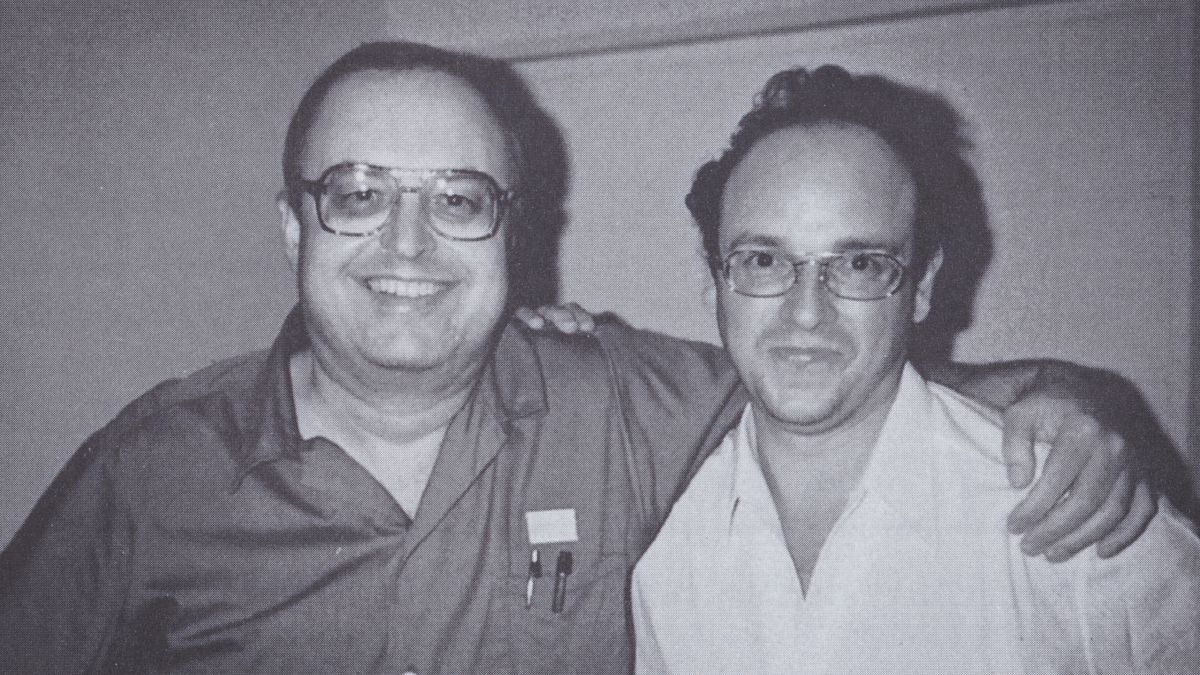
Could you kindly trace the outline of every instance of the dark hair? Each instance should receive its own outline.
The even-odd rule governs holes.
[[[783,128],[841,122],[866,127],[886,141],[910,173],[916,186],[915,252],[911,267],[919,278],[930,256],[937,250],[960,216],[954,194],[962,188],[963,170],[974,176],[963,155],[968,146],[960,131],[960,119],[955,110],[938,96],[906,87],[876,75],[852,75],[838,66],[824,65],[811,72],[799,67],[772,75],[755,100],[754,108],[741,119],[728,147],[719,158],[704,164],[697,172],[686,203],[700,229],[705,252],[714,266],[719,264],[719,226],[722,196],[729,176],[758,140]]]
[[[318,77],[303,96],[288,127],[282,160],[282,166],[290,205],[298,211],[303,193],[301,185],[301,162],[311,129],[326,95],[340,81],[354,74],[368,71],[401,72],[415,70],[431,70],[459,78],[479,94],[504,131],[516,164],[518,185],[516,189],[523,197],[536,191],[529,183],[531,178],[530,162],[536,151],[530,125],[542,115],[521,77],[505,62],[480,56],[449,51],[418,43],[396,41],[365,43],[341,56]]]
[[[396,72],[431,70],[458,78],[478,93],[505,133],[516,167],[516,205],[508,221],[510,301],[535,306],[553,301],[557,283],[557,244],[563,222],[562,207],[568,173],[564,143],[556,126],[538,104],[519,74],[507,62],[412,42],[394,41],[365,43],[342,55],[315,80],[301,99],[288,127],[282,159],[283,172],[290,205],[298,214],[303,196],[301,162],[311,129],[327,93],[340,81],[356,73],[373,71]]]

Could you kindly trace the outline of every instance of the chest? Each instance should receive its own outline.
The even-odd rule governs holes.
[[[977,532],[927,539],[885,505],[866,498],[829,532],[805,595],[793,568],[789,547],[779,536],[736,539],[740,560],[756,559],[751,568],[722,557],[705,583],[720,589],[712,606],[694,608],[701,624],[714,631],[711,637],[719,647],[699,660],[722,664],[715,672],[736,672],[739,663],[756,662],[761,673],[934,672],[975,673],[1059,672],[1034,670],[1028,647],[1042,641],[1041,627],[1027,609],[1035,605],[1033,585],[1023,570],[1021,558],[997,521],[995,532],[983,537]]]
[[[158,642],[165,671],[249,672],[264,662],[281,672],[401,672],[412,666],[418,673],[626,672],[630,658],[625,612],[625,577],[646,535],[635,512],[619,418],[564,410],[507,425],[480,423],[446,438],[453,461],[438,462],[415,520],[408,522],[384,487],[335,446],[257,468],[234,493],[222,479],[174,498],[201,507],[152,509],[153,517],[141,524],[132,557],[134,573],[129,651]],[[570,510],[576,537],[538,545],[547,573],[529,589],[530,542],[526,513]],[[553,608],[555,558],[566,550],[573,556],[572,570],[562,579],[563,604]]]
[[[344,446],[344,450],[375,480],[379,483],[403,510],[405,514],[415,514],[432,473],[446,429],[439,429],[431,434],[403,444],[376,442],[360,447]]]
[[[783,539],[801,586],[801,591],[806,594],[810,587],[812,578],[827,539],[842,518],[846,508],[848,496],[842,495],[832,495],[827,498],[805,498],[813,493],[806,493],[800,498],[777,502],[777,510]]]
[[[861,479],[861,464],[857,462],[839,462],[847,465],[831,471],[806,471],[804,466],[788,466],[782,472],[765,470],[762,483],[767,489],[753,495],[749,504],[758,512],[757,517],[745,522],[770,526],[776,521],[799,580],[802,593],[807,593],[825,544],[831,533],[845,517],[848,509],[857,506],[862,497],[862,492],[856,488]]]

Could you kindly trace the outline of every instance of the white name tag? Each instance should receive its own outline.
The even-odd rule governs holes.
[[[578,541],[575,512],[574,508],[525,512],[530,543],[535,546],[548,543],[571,542]]]

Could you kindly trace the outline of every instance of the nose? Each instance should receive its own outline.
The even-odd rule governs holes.
[[[405,257],[416,258],[434,247],[436,242],[426,211],[421,205],[417,195],[403,194],[393,206],[387,220],[379,234],[380,247]]]
[[[819,264],[809,263],[798,268],[796,283],[786,294],[781,310],[789,321],[798,327],[809,330],[814,329],[830,319],[836,309],[833,304],[833,297],[820,278],[822,270]]]

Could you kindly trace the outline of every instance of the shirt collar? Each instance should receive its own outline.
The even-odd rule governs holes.
[[[289,313],[249,394],[251,400],[240,402],[246,412],[241,421],[241,441],[235,459],[239,469],[235,489],[250,471],[261,464],[285,457],[298,458],[305,445],[298,428],[289,366],[291,355],[310,346],[301,307],[297,304]],[[477,399],[483,397],[494,403],[491,407],[499,423],[506,428],[514,419],[543,413],[547,410],[544,378],[540,362],[528,335],[510,324],[500,330],[495,349],[472,396]]]
[[[491,383],[497,402],[497,413],[502,423],[507,423],[519,418],[542,414],[548,410],[543,367],[530,335],[513,320],[501,330],[495,349],[486,368],[484,383]]]
[[[905,364],[898,390],[872,452],[859,487],[849,501],[854,504],[869,496],[880,499],[907,522],[917,535],[929,539],[937,532],[936,496],[940,482],[936,470],[941,449],[939,430],[947,423],[925,381],[910,364]],[[767,500],[773,512],[774,504],[759,461],[752,410],[748,404],[737,427],[728,436],[720,452],[732,452],[732,478],[726,504],[730,528],[741,503]]]
[[[944,483],[941,463],[947,420],[925,381],[911,364],[905,364],[896,396],[874,447],[863,477],[863,489],[866,494],[882,501],[910,527],[913,533],[926,541],[934,541],[940,528],[937,506]]]
[[[297,425],[289,371],[289,362],[291,355],[307,347],[309,343],[301,310],[297,304],[289,313],[267,356],[267,360],[255,380],[254,386],[248,393],[250,400],[242,402],[248,412],[242,423],[241,443],[236,458],[239,470],[234,488],[238,487],[247,474],[259,465],[286,456],[298,457],[302,441]]]
[[[756,498],[768,489],[758,456],[756,434],[752,405],[748,403],[744,408],[738,424],[730,433],[726,441],[727,447],[721,450],[731,452],[732,470],[732,479],[728,496],[729,515],[732,518],[742,500],[748,498]]]

